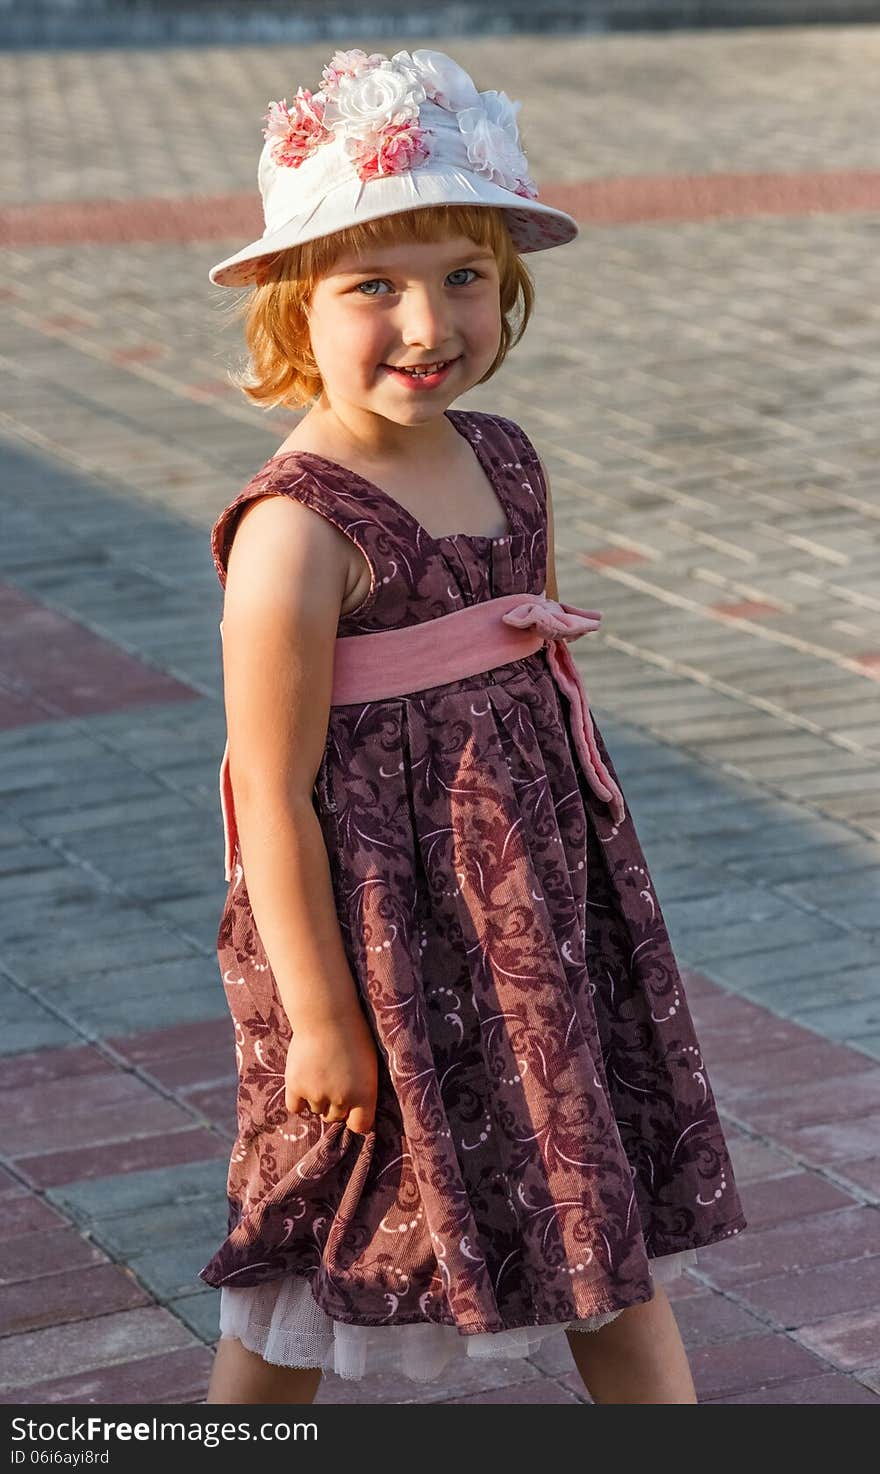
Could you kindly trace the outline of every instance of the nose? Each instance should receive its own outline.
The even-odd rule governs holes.
[[[400,328],[403,341],[408,345],[434,352],[449,345],[451,324],[451,305],[441,292],[426,288],[419,288],[408,292],[402,305]]]

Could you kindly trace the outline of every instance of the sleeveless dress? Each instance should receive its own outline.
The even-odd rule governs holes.
[[[590,1330],[653,1295],[653,1282],[679,1270],[698,1248],[740,1233],[745,1222],[717,1112],[662,914],[629,813],[618,826],[589,787],[574,750],[568,712],[542,650],[497,668],[402,697],[333,707],[312,800],[325,842],[343,945],[380,1057],[375,1126],[365,1135],[284,1109],[284,1068],[291,1031],[253,918],[238,850],[218,935],[218,958],[236,1034],[238,1132],[228,1173],[228,1235],[200,1276],[221,1290],[221,1331],[282,1365],[321,1366],[353,1378],[381,1367],[429,1379],[454,1356],[525,1356],[560,1327]],[[469,443],[508,518],[506,536],[430,535],[395,499],[361,475],[311,452],[282,453],[269,460],[218,519],[211,539],[221,583],[239,515],[255,498],[291,496],[331,522],[357,545],[371,566],[371,590],[358,608],[339,618],[339,637],[410,626],[494,596],[544,592],[547,557],[546,489],[535,450],[519,425],[497,414],[447,409],[448,421]],[[618,779],[597,726],[598,752]]]

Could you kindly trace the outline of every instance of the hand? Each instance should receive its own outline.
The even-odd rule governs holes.
[[[375,1041],[362,1010],[358,1008],[332,1020],[296,1028],[288,1048],[285,1073],[285,1106],[293,1115],[309,1108],[328,1122],[346,1121],[352,1131],[363,1135],[373,1128],[378,1087],[378,1053]]]

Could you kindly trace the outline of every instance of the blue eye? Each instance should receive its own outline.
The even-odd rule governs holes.
[[[375,297],[382,294],[363,289],[379,285],[388,285],[383,279],[375,278],[357,284],[355,291],[367,297]],[[453,277],[469,274],[474,279],[479,278],[479,273],[472,268],[459,268],[449,273],[447,280]],[[470,281],[462,283],[456,283],[456,285],[471,285]]]

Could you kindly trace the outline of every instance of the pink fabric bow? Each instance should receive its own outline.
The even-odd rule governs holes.
[[[602,616],[598,611],[583,610],[543,597],[525,601],[502,615],[502,621],[520,628],[534,627],[544,634],[549,668],[557,684],[567,697],[571,710],[573,739],[589,785],[599,798],[609,803],[615,824],[621,824],[626,816],[622,793],[607,768],[599,752],[587,697],[567,642],[599,628]]]
[[[543,596],[529,599],[502,615],[503,622],[521,628],[536,627],[551,640],[558,637],[570,640],[598,629],[601,623],[602,616],[600,612],[580,610]]]

